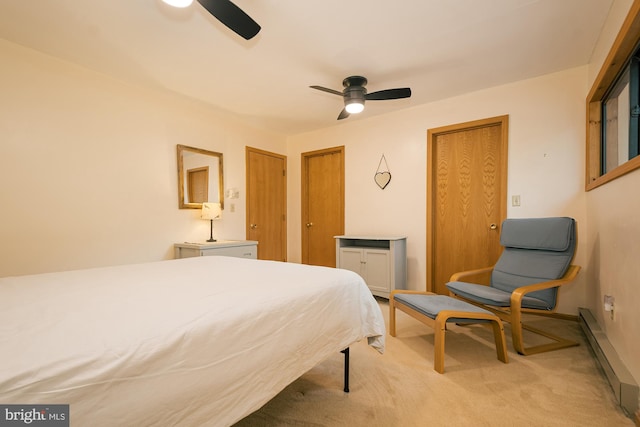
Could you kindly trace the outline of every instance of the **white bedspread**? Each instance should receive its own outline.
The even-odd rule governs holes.
[[[350,271],[296,264],[223,257],[200,257],[141,264],[0,279],[0,404],[70,404],[71,426],[230,425],[262,406],[286,386],[322,360],[357,341],[369,336],[369,343],[381,352],[384,348],[385,325],[379,307],[361,278]]]

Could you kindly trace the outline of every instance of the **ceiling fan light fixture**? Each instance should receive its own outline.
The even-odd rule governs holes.
[[[368,93],[365,87],[367,83],[367,78],[360,76],[350,76],[343,80],[344,91],[340,92],[336,90],[320,86],[310,86],[310,88],[337,95],[342,97],[345,106],[338,116],[337,120],[341,120],[347,118],[351,114],[361,113],[364,109],[365,100],[370,100],[374,101],[381,100],[388,100],[406,98],[411,97],[411,88],[406,88],[386,89]]]
[[[161,0],[165,3],[171,6],[178,8],[185,8],[189,6],[193,3],[193,0]]]
[[[346,111],[351,114],[355,114],[360,113],[364,110],[364,103],[361,101],[356,99],[352,99],[347,101],[345,107]]]

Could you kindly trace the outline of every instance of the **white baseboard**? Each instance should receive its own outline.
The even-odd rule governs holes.
[[[596,320],[588,308],[579,308],[579,312],[580,324],[594,354],[606,376],[620,405],[629,417],[633,417],[638,410],[638,406],[639,386],[620,358],[605,334],[601,329]]]

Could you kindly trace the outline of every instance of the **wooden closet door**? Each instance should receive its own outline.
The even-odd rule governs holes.
[[[430,130],[428,134],[427,213],[427,290],[441,294],[449,294],[445,285],[453,273],[468,270],[491,266],[495,264],[502,250],[499,242],[501,221],[506,218],[507,161],[507,139],[508,115],[495,118],[477,121]]]
[[[247,190],[246,235],[248,240],[258,240],[258,259],[282,261],[286,261],[286,157],[278,154],[247,147],[246,152]]]
[[[335,241],[334,236],[344,234],[344,147],[336,147],[329,149],[305,153],[302,154],[302,263],[309,264],[336,267]]]

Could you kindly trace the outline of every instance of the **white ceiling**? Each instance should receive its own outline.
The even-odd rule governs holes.
[[[294,134],[394,111],[477,90],[587,64],[613,0],[233,0],[236,4],[261,25],[262,29],[254,39],[246,41],[225,27],[196,2],[187,9],[175,9],[157,0],[0,0],[0,37],[137,85],[170,90],[238,114],[251,123],[284,134]],[[341,97],[308,88],[314,84],[342,91],[342,80],[349,75],[361,75],[368,78],[368,92],[397,87],[410,87],[413,93],[410,99],[367,102],[365,111],[340,122],[335,121],[343,106]]]

